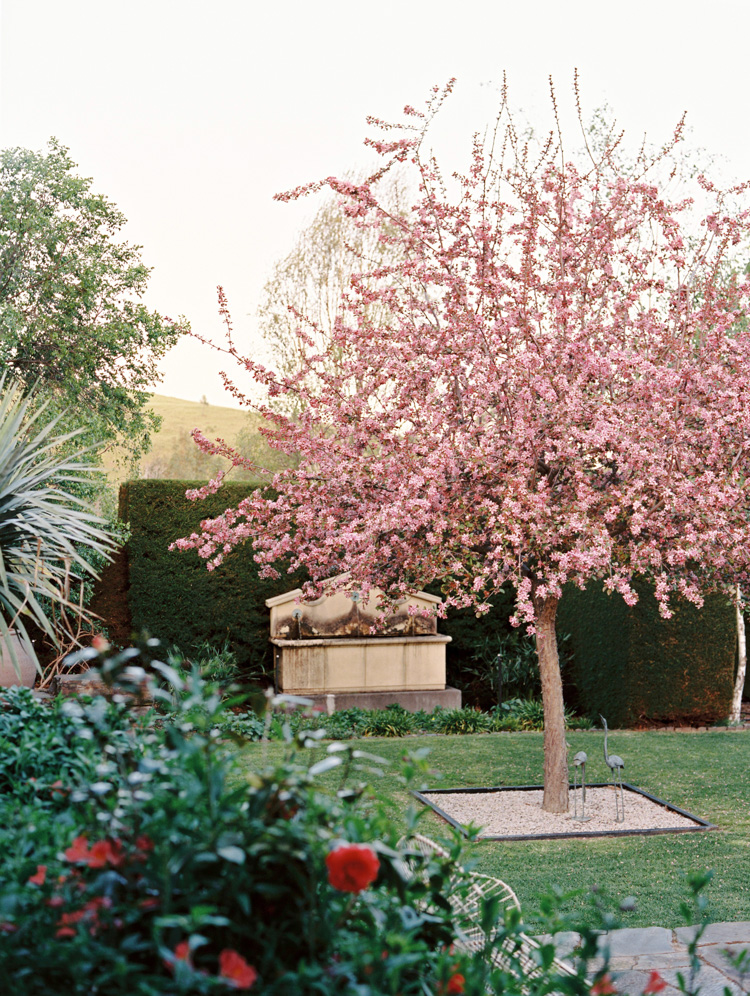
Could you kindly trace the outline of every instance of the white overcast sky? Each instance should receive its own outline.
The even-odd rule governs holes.
[[[547,77],[553,75],[561,103],[569,104],[573,68],[579,68],[585,105],[590,109],[607,101],[627,131],[662,142],[686,109],[694,144],[727,159],[732,176],[750,178],[749,80],[750,10],[749,0],[625,0],[619,3],[563,0],[380,0],[374,3],[333,0],[0,0],[0,145],[41,149],[52,135],[68,146],[81,174],[94,178],[94,190],[109,197],[129,219],[124,238],[143,247],[142,258],[153,269],[147,303],[167,316],[186,315],[196,332],[221,337],[214,288],[225,285],[241,346],[257,352],[253,313],[273,261],[286,253],[316,204],[286,205],[272,201],[273,193],[367,163],[365,116],[396,117],[406,102],[420,107],[432,86],[457,76],[457,93],[445,110],[441,135],[461,166],[469,134],[489,121],[503,70],[508,75],[513,103],[547,127]],[[159,393],[231,405],[220,382],[221,357],[188,340],[167,354]]]

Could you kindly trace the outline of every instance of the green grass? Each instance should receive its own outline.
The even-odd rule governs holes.
[[[713,868],[714,877],[709,889],[709,914],[713,920],[750,920],[750,732],[669,733],[617,731],[610,739],[609,750],[623,756],[627,781],[720,827],[717,831],[665,835],[522,842],[480,842],[466,846],[479,871],[502,878],[516,890],[529,923],[540,895],[555,885],[566,891],[594,886],[603,887],[617,902],[630,895],[637,896],[637,910],[622,915],[624,926],[681,926],[679,904],[686,896],[684,872]],[[371,737],[352,744],[393,761],[410,749],[430,747],[429,764],[443,776],[429,779],[432,788],[540,784],[543,760],[542,733],[502,733],[447,737],[424,736],[397,741]],[[607,781],[601,751],[603,738],[600,732],[569,732],[571,753],[584,748],[589,754],[589,780]],[[241,753],[248,770],[263,766],[263,750],[269,762],[283,754],[284,744],[249,744]],[[398,814],[410,801],[392,774],[387,773],[375,782],[377,790],[395,803]],[[424,816],[423,832],[438,839],[446,835],[447,825],[430,811]],[[572,899],[569,910],[585,909],[585,898]],[[316,757],[326,748],[315,747]]]

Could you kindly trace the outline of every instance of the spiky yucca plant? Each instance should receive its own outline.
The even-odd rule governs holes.
[[[10,657],[17,672],[19,665],[11,635],[16,632],[25,650],[39,666],[27,627],[30,621],[59,646],[61,618],[88,618],[81,603],[71,598],[71,583],[96,574],[86,555],[96,551],[108,559],[115,545],[104,520],[94,513],[87,502],[70,491],[90,479],[90,466],[81,461],[87,450],[68,445],[83,431],[55,432],[61,416],[50,417],[37,389],[24,393],[12,377],[0,376],[0,655]]]

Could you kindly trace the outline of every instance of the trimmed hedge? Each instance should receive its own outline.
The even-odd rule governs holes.
[[[607,595],[600,583],[590,584],[584,592],[572,585],[565,588],[558,612],[558,631],[570,633],[573,656],[569,678],[574,686],[576,711],[596,718],[601,712],[612,726],[630,726],[646,719],[661,721],[714,722],[727,718],[731,703],[735,662],[735,609],[726,597],[716,594],[708,595],[701,611],[685,600],[675,603],[671,620],[661,618],[652,586],[642,579],[633,585],[640,599],[634,607],[628,607],[620,594]]]
[[[225,483],[217,494],[195,503],[184,498],[187,488],[202,486],[206,482],[151,479],[126,482],[120,488],[120,517],[129,524],[132,536],[127,546],[129,627],[136,633],[146,630],[169,645],[175,645],[187,654],[206,640],[220,647],[227,639],[241,666],[262,666],[269,676],[273,668],[269,636],[269,623],[265,600],[303,584],[304,574],[284,575],[277,581],[260,581],[249,543],[233,552],[220,567],[210,573],[196,551],[168,552],[170,542],[198,530],[202,519],[214,517],[236,504],[255,489],[252,483]],[[450,683],[477,650],[500,631],[508,631],[514,593],[510,590],[497,598],[491,613],[478,619],[470,609],[450,612],[449,618],[440,622],[439,630],[453,637],[447,648],[447,667]],[[100,611],[108,620],[114,616],[102,606]],[[438,585],[428,589],[439,595]]]
[[[672,620],[661,620],[651,587],[641,581],[638,604],[630,610],[618,594],[607,596],[596,583],[583,592],[570,585],[560,603],[557,631],[571,634],[566,649],[573,657],[565,672],[566,701],[580,713],[597,718],[601,712],[613,726],[633,725],[644,719],[714,722],[725,718],[730,709],[735,661],[734,607],[722,596],[709,596],[700,612],[687,602],[677,606]],[[123,484],[120,495],[120,515],[130,526],[128,603],[134,632],[145,630],[188,654],[206,641],[218,647],[227,642],[242,667],[273,672],[266,599],[297,587],[305,580],[303,574],[284,575],[276,581],[260,580],[250,544],[237,549],[212,573],[195,551],[169,552],[170,542],[198,530],[202,519],[217,516],[254,490],[251,483],[225,483],[218,494],[196,503],[185,499],[185,490],[205,482],[145,480]],[[469,675],[493,656],[500,633],[507,632],[513,593],[509,590],[497,597],[493,612],[477,620],[471,610],[452,612],[439,628],[454,638],[447,648],[448,682],[461,678],[468,692]]]
[[[219,647],[227,641],[241,666],[256,668],[261,665],[267,673],[273,672],[266,599],[299,586],[303,580],[302,575],[284,575],[276,581],[259,579],[250,544],[238,548],[220,567],[210,572],[196,551],[168,551],[170,543],[200,529],[201,520],[219,515],[255,490],[252,483],[225,483],[217,494],[193,503],[185,498],[186,488],[203,486],[204,482],[153,479],[127,482],[120,489],[120,515],[129,525],[132,534],[128,544],[129,570],[128,600],[133,628],[137,633],[144,630],[188,653],[206,640]]]

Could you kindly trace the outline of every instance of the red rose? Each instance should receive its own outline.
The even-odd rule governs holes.
[[[44,884],[46,876],[47,865],[37,865],[37,869],[36,873],[28,878],[27,883],[40,886]]]
[[[219,973],[221,978],[233,988],[247,990],[251,988],[257,979],[257,972],[253,966],[249,965],[239,953],[231,949],[225,949],[219,955]]]
[[[369,847],[364,845],[342,845],[329,853],[326,859],[329,881],[334,888],[344,892],[359,893],[376,879],[380,864],[375,852]]]
[[[652,970],[647,983],[643,990],[643,996],[651,996],[660,992],[665,989],[667,984],[656,970]]]
[[[109,864],[113,867],[118,867],[123,863],[124,859],[122,844],[117,838],[114,841],[104,840],[96,842],[91,848],[86,860],[91,868],[101,868],[105,867]]]

